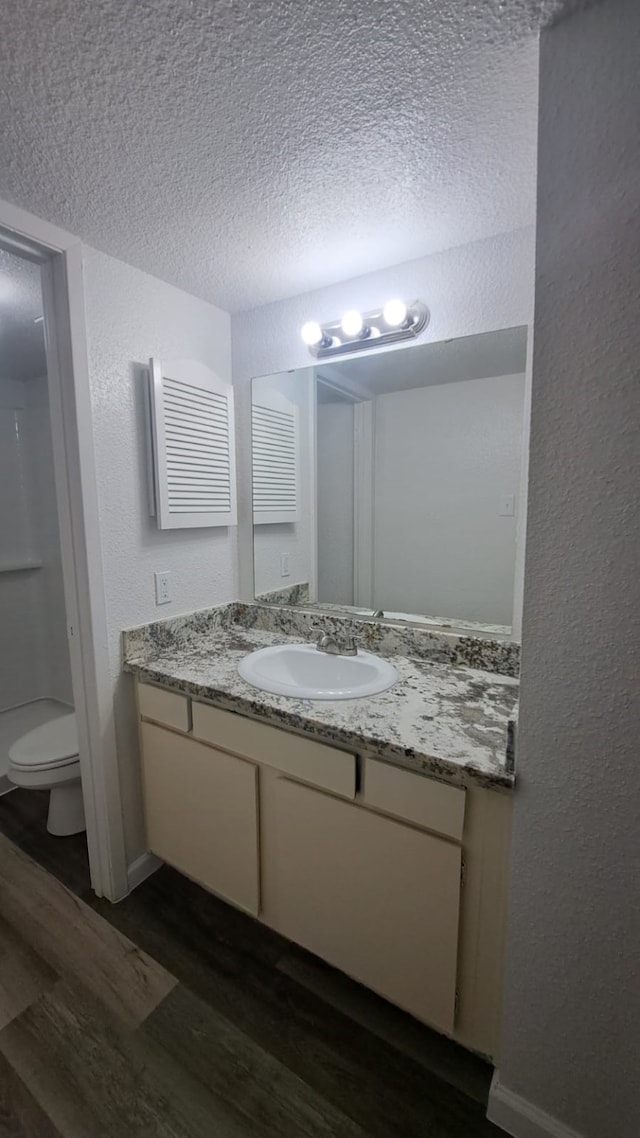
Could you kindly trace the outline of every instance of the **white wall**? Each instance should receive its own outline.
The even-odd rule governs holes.
[[[431,321],[421,341],[435,341],[530,323],[533,315],[534,230],[523,229],[412,261],[234,316],[232,322],[234,384],[236,388],[238,413],[239,508],[244,521],[239,528],[240,550],[240,583],[243,598],[253,597],[250,497],[251,474],[247,424],[250,420],[250,377],[289,369],[308,366],[312,359],[300,338],[300,327],[309,317],[328,321],[352,305],[367,310],[393,295],[424,299],[431,311]]]
[[[318,553],[318,601],[352,605],[354,601],[354,406],[345,402],[318,404],[317,413],[317,531]]]
[[[89,248],[83,250],[90,385],[100,513],[100,529],[105,582],[111,679],[114,691],[118,751],[128,862],[132,861],[144,851],[136,730],[130,677],[122,676],[120,638],[122,628],[229,601],[237,597],[236,544],[234,528],[160,531],[148,514],[141,370],[151,356],[198,359],[227,380],[231,373],[229,316],[214,307],[125,264]],[[169,570],[174,601],[159,608],[155,603],[153,570]]]
[[[27,560],[36,556],[29,490],[28,454],[26,435],[26,392],[23,384],[9,379],[0,380],[0,709],[24,702],[42,695],[45,681],[44,662],[41,655],[38,621],[39,607],[39,571],[1,571],[10,565]]]
[[[518,497],[521,459],[524,375],[496,377],[434,385],[383,395],[375,400],[374,467],[374,607],[507,625],[511,625],[513,604],[516,517],[499,516],[500,497],[505,494]]]
[[[48,387],[47,376],[25,382],[27,417],[27,445],[30,456],[30,494],[35,546],[42,561],[42,568],[37,577],[39,592],[40,651],[45,671],[43,694],[69,703],[73,702],[60,543],[60,537],[55,488]]]
[[[638,385],[640,277],[638,87],[640,11],[636,0],[611,0],[561,23],[541,37],[539,193],[531,454],[523,643],[522,693],[507,961],[508,966],[500,1081],[517,1100],[492,1095],[493,1116],[504,1120],[510,1108],[513,1134],[553,1133],[528,1129],[517,1111],[530,1103],[586,1138],[636,1138],[640,1131],[640,986],[638,969],[640,858],[640,727],[638,614],[640,610],[640,389]]]
[[[298,483],[299,501],[298,521],[290,523],[261,524],[254,527],[255,596],[301,583],[309,584],[312,596],[315,592],[315,568],[313,555],[315,539],[315,496],[313,490],[312,467],[315,448],[315,385],[312,370],[305,370],[257,378],[253,390],[253,401],[277,408],[281,399],[282,407],[297,407],[298,417],[299,443]],[[288,577],[281,576],[281,556],[288,552],[290,572]]]

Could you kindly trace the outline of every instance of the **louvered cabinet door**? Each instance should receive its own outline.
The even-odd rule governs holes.
[[[253,520],[255,525],[294,522],[299,521],[299,496],[298,417],[296,407],[290,410],[273,408],[254,403],[252,409]]]
[[[150,362],[150,395],[156,517],[160,529],[214,526],[229,526],[237,524],[235,455],[232,386],[221,380],[207,367],[194,361],[175,361],[163,364],[153,358]]]

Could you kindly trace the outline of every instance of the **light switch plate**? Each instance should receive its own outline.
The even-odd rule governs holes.
[[[281,577],[288,577],[290,574],[290,553],[281,553]]]
[[[511,494],[506,494],[501,496],[499,503],[499,508],[498,512],[499,516],[512,517],[515,515],[515,495]]]

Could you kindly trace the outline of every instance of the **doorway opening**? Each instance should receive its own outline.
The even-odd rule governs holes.
[[[0,380],[7,380],[2,414],[11,446],[2,446],[0,473],[11,488],[2,507],[12,520],[0,536],[0,585],[13,618],[0,631],[0,712],[8,712],[0,739],[0,814],[11,820],[12,837],[38,859],[34,836],[38,827],[56,856],[47,866],[55,873],[63,845],[76,848],[75,869],[87,874],[93,892],[116,902],[129,891],[107,640],[104,581],[100,542],[98,496],[93,437],[81,243],[77,238],[5,202],[0,202],[0,252],[5,271],[0,270]],[[42,786],[42,777],[58,769],[49,786]]]
[[[0,248],[0,625],[3,631],[0,647],[0,829],[69,885],[90,887],[90,879],[66,607],[52,431],[41,267],[37,257],[8,247]]]

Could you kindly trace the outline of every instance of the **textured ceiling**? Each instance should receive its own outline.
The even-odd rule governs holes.
[[[538,28],[584,5],[577,0],[270,0],[4,0],[0,10],[0,195],[68,229],[91,244],[235,312],[394,263],[532,223],[534,211]]]
[[[36,264],[19,258],[0,249],[0,378],[29,379],[46,374],[46,364],[43,323],[33,323],[42,313],[40,270]]]

